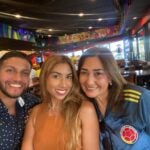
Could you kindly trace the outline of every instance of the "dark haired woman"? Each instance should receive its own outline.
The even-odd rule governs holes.
[[[79,79],[81,86],[82,90],[87,97],[90,98],[94,105],[97,112],[98,117],[100,126],[100,132],[101,150],[150,150],[150,144],[149,146],[150,138],[150,91],[141,87],[131,84],[127,83],[120,73],[119,69],[115,60],[110,50],[102,47],[98,48],[94,47],[84,52],[79,61],[78,67],[78,71]]]

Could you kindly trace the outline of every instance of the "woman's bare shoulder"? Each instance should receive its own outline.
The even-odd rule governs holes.
[[[93,104],[91,104],[93,103],[87,100],[83,100],[80,110],[80,114],[85,114],[86,112],[87,115],[92,114],[94,113],[95,115],[95,109]]]
[[[43,105],[43,103],[41,103],[35,106],[28,112],[30,116],[31,115],[36,115],[39,111],[40,110],[42,109]]]
[[[42,103],[41,103],[37,105],[32,108],[31,111],[37,111],[42,105]]]

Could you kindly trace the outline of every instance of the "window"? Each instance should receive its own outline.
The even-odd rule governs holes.
[[[115,42],[111,42],[110,44],[110,48],[115,58],[115,59],[119,60],[120,59],[124,59],[124,51],[123,44],[123,40],[122,40]]]
[[[141,60],[145,60],[145,53],[144,40],[144,32],[145,34],[144,29],[141,29],[138,33],[138,39],[139,53],[139,59]]]

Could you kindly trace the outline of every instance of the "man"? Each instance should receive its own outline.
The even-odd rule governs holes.
[[[30,74],[31,68],[31,63],[26,54],[20,52],[14,51],[6,53],[4,56],[1,57],[0,62],[0,149],[3,150],[15,150],[20,149],[20,145],[23,134],[26,119],[28,115],[28,111],[35,105],[39,103],[39,99],[34,96],[30,94],[25,92],[29,85]]]

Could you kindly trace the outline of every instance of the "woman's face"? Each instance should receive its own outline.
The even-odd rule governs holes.
[[[72,87],[72,72],[70,66],[66,63],[62,63],[55,65],[55,66],[51,71],[48,77],[47,81],[46,85],[47,83],[47,90],[50,94],[51,95],[51,99],[54,100],[60,101],[64,99],[67,95],[71,89]]]
[[[94,57],[90,57],[86,58],[84,62],[82,67],[81,68],[79,76],[80,86],[81,84],[82,89],[84,92],[88,97],[97,99],[102,98],[106,98],[108,95],[108,88],[110,81],[109,77],[104,68],[100,60],[96,56]]]

